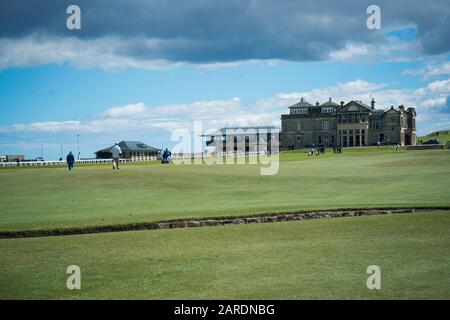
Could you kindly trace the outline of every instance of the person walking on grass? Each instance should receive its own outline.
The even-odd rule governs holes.
[[[75,160],[74,156],[71,151],[70,151],[66,158],[66,161],[68,166],[68,170],[70,171],[72,170],[74,166]]]
[[[162,158],[162,163],[165,164],[169,164],[169,163],[171,159],[171,152],[166,148],[163,153]]]
[[[167,160],[167,164],[171,164],[170,163],[172,159],[172,156],[171,151],[168,151]]]
[[[111,150],[113,159],[113,170],[115,169],[119,169],[119,159],[122,152],[121,147],[120,149],[119,145],[117,141],[114,146],[113,146]]]

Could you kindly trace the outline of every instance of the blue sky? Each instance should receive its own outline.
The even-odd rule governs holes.
[[[13,21],[0,15],[0,131],[0,154],[25,154],[27,158],[39,157],[42,144],[45,159],[59,158],[61,143],[64,153],[76,150],[76,135],[80,135],[81,157],[94,157],[93,152],[118,140],[140,140],[157,147],[174,145],[170,135],[178,128],[191,128],[194,120],[202,121],[205,128],[240,125],[280,125],[280,114],[286,112],[289,105],[304,97],[311,102],[322,102],[331,98],[336,101],[356,99],[368,102],[373,95],[379,108],[402,105],[416,107],[418,114],[418,135],[450,127],[450,66],[447,43],[450,9],[447,1],[436,1],[435,6],[426,6],[420,2],[402,9],[402,2],[381,2],[382,30],[369,30],[365,25],[367,6],[359,1],[345,1],[339,6],[333,6],[333,1],[324,1],[325,10],[311,2],[295,11],[297,2],[283,1],[245,7],[246,17],[239,20],[241,2],[219,2],[223,7],[221,12],[202,1],[194,1],[181,7],[172,1],[162,1],[165,5],[153,7],[152,2],[136,1],[113,4],[110,13],[127,6],[133,10],[151,12],[161,21],[156,26],[147,15],[114,22],[108,29],[96,21],[109,18],[99,3],[79,1],[84,29],[70,33],[57,21],[65,19],[64,1],[56,9],[49,2],[47,16],[40,19],[33,16],[33,11],[21,10],[23,16]],[[14,16],[21,1],[7,2],[10,6],[0,10],[5,15]],[[175,16],[183,21],[165,28],[160,26]],[[280,16],[274,22],[268,12],[279,11]],[[342,21],[339,26],[328,25],[328,21]],[[208,16],[207,12],[216,12],[216,21]],[[355,10],[357,18],[345,20]],[[307,10],[315,19],[305,19]],[[432,14],[436,17],[431,21],[426,17]]]

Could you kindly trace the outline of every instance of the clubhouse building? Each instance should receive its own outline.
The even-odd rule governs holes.
[[[415,122],[416,112],[414,108],[405,108],[402,104],[397,108],[391,107],[386,110],[376,108],[374,98],[369,106],[358,100],[354,100],[344,103],[337,104],[330,99],[324,103],[310,104],[302,98],[299,102],[289,107],[290,112],[281,116],[281,142],[280,149],[296,149],[315,146],[329,146],[338,145],[344,147],[354,147],[384,144],[416,145],[416,126]]]
[[[133,161],[140,161],[153,160],[160,154],[161,150],[157,148],[148,145],[139,141],[122,141],[118,143],[122,151],[121,159],[127,159]],[[112,150],[113,146],[95,152],[97,159],[112,159]]]

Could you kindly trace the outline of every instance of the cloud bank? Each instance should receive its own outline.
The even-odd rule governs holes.
[[[263,1],[241,0],[213,1],[199,0],[184,1],[166,0],[151,1],[135,0],[107,2],[98,0],[80,0],[76,2],[81,8],[82,30],[70,31],[65,27],[66,9],[73,1],[58,1],[44,0],[34,3],[23,0],[4,0],[0,4],[0,68],[56,63],[66,63],[83,68],[98,67],[109,70],[125,68],[157,68],[186,63],[205,65],[264,60],[317,61],[330,59],[347,60],[369,56],[375,59],[397,58],[407,56],[446,54],[450,49],[450,2],[446,0],[434,0],[429,3],[417,0],[378,1],[382,15],[382,30],[371,31],[366,28],[367,8],[371,1],[333,0],[314,1],[276,0]],[[388,31],[414,27],[417,31],[414,39],[406,43],[387,35]]]

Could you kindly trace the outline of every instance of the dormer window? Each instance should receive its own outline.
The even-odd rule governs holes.
[[[308,114],[308,108],[301,108],[297,109],[292,109],[291,113],[294,114]]]
[[[332,107],[323,107],[321,110],[322,113],[331,113],[335,112],[335,109]]]

